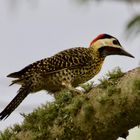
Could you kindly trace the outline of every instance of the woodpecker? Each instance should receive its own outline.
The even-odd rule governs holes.
[[[134,58],[132,55],[124,50],[118,40],[114,37],[110,35],[106,34],[100,34],[92,41],[88,48],[80,47],[68,49],[60,52],[51,57],[49,57],[33,63],[20,70],[20,71],[9,74],[7,77],[15,78],[17,79],[13,80],[11,85],[16,84],[20,84],[21,86],[19,90],[18,89],[18,93],[14,98],[6,107],[0,114],[0,120],[5,119],[12,113],[25,98],[29,93],[33,93],[37,92],[41,90],[46,90],[51,93],[54,93],[63,89],[66,88],[70,89],[71,87],[73,88],[78,86],[78,85],[87,81],[94,77],[100,70],[102,66],[104,59],[109,55],[122,55]]]

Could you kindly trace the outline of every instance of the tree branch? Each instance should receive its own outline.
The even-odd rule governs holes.
[[[132,70],[124,74],[120,72],[114,74],[110,73],[110,78],[108,79],[101,80],[101,84],[95,87],[89,92],[87,94],[83,94],[77,95],[74,91],[70,91],[66,90],[58,93],[56,93],[56,101],[52,103],[43,106],[27,116],[25,115],[25,119],[22,125],[15,125],[12,129],[8,129],[3,133],[1,133],[1,138],[4,138],[5,135],[10,135],[10,138],[26,139],[30,140],[34,139],[38,139],[43,140],[41,139],[53,140],[51,139],[65,140],[65,139],[69,140],[73,139],[74,140],[80,139],[81,140],[106,140],[104,139],[111,140],[115,140],[125,132],[130,129],[140,124],[140,67]]]

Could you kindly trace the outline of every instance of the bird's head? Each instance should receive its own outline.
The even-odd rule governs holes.
[[[129,53],[124,50],[121,45],[119,41],[114,37],[110,35],[106,34],[101,34],[99,35],[91,42],[90,47],[92,47],[94,51],[99,53],[101,57],[105,57],[109,55],[122,55],[134,58],[134,56],[133,56]]]

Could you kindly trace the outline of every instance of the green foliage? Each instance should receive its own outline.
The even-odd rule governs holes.
[[[102,79],[99,79],[100,83],[99,87],[103,89],[104,90],[104,94],[101,94],[103,95],[99,97],[98,100],[100,103],[104,105],[108,100],[109,102],[110,96],[114,95],[112,94],[117,94],[121,92],[119,88],[116,87],[116,86],[118,82],[119,78],[121,78],[124,74],[118,66],[117,68],[115,68],[112,72],[108,72]],[[109,96],[106,96],[107,95]]]
[[[140,94],[140,78],[137,78],[134,82],[134,87],[133,87],[135,91],[137,91],[138,94]]]
[[[92,117],[94,113],[94,110],[92,104],[88,103],[86,103],[83,107],[83,109],[85,121],[88,121],[94,119]]]
[[[82,104],[85,99],[83,98],[78,98],[75,100],[73,100],[73,93],[72,93],[69,91],[63,91],[59,93],[58,94],[56,101],[52,103],[49,103],[35,110],[30,114],[26,115],[24,114],[22,115],[26,118],[25,119],[22,125],[16,125],[11,128],[5,130],[0,136],[0,140],[5,140],[14,139],[12,140],[21,139],[27,139],[25,136],[25,134],[23,132],[26,132],[26,135],[27,135],[29,140],[31,139],[36,140],[45,140],[43,139],[51,140],[55,138],[62,139],[71,139],[71,137],[75,137],[77,139],[81,138],[84,133],[78,128],[79,127],[74,125],[74,121],[72,116],[77,114],[76,113],[81,107]],[[21,134],[21,136],[15,134],[20,133],[20,130],[23,134]],[[28,133],[29,134],[31,135],[29,139],[29,137]],[[59,134],[59,136],[56,135]]]
[[[135,36],[140,33],[140,15],[135,15],[128,23],[126,29],[127,37]]]
[[[112,72],[108,72],[105,77],[104,76],[101,80],[100,78],[99,80],[101,84],[99,85],[103,88],[105,88],[110,87],[111,88],[112,85],[112,88],[113,88],[114,85],[116,85],[118,78],[122,77],[124,74],[118,66],[117,68],[115,68]],[[111,90],[113,89],[110,89],[109,88],[109,92]]]
[[[94,87],[93,83],[95,82],[93,81],[91,81],[85,84],[81,84],[80,87],[82,87],[85,91],[87,93]]]
[[[10,136],[14,137],[14,131],[9,128],[7,129],[3,132],[4,133],[0,132],[0,140],[8,140],[12,137]]]
[[[108,96],[110,96],[115,93],[119,93],[120,91],[120,89],[119,89],[114,86],[110,86],[107,88]]]
[[[110,79],[116,79],[123,76],[124,74],[119,67],[116,67],[112,72],[108,72],[107,75],[109,78]]]
[[[84,102],[84,98],[80,97],[81,98],[77,98],[75,101],[74,99],[72,105],[67,107],[71,113],[73,113],[74,116],[76,116],[79,112],[81,108],[81,106],[82,106]]]
[[[126,26],[125,33],[126,31],[126,37],[134,37],[138,35],[139,33],[140,35],[140,14],[136,15],[129,20]],[[78,2],[80,3],[78,4],[87,5],[91,2],[93,1],[94,2],[101,2],[104,0],[75,0]],[[113,1],[120,2],[124,1],[128,3],[131,3],[133,1],[129,0],[111,0]],[[138,0],[137,2],[139,2]],[[106,1],[107,3],[107,0]],[[135,0],[134,1],[135,3]]]
[[[27,115],[23,114],[22,115],[25,119],[21,126],[17,124],[7,129],[3,132],[0,133],[0,140],[25,140],[23,139],[30,140],[45,140],[43,139],[52,140],[52,139],[65,140],[78,139],[83,140],[92,138],[94,134],[93,135],[93,130],[97,130],[96,129],[94,125],[98,121],[95,114],[97,113],[96,107],[95,109],[93,105],[93,100],[95,96],[94,92],[93,92],[86,94],[74,94],[74,91],[68,90],[64,90],[56,94],[56,99],[53,103],[48,103],[35,110],[31,113]],[[102,107],[106,106],[106,108],[106,109],[110,108],[113,103],[114,103],[111,96],[115,93],[121,92],[116,87],[116,85],[118,78],[122,77],[125,73],[121,72],[120,68],[117,68],[111,72],[108,72],[108,73],[105,78],[100,80],[101,84],[99,86],[95,87],[96,91],[96,95],[98,92],[102,91],[102,94],[99,95],[97,99],[96,105],[99,107],[101,112],[104,111],[107,112],[104,109],[101,111]],[[134,88],[138,91],[140,91],[140,81],[138,78],[134,83]],[[120,104],[126,104],[126,102],[123,97],[122,103],[121,101]],[[108,105],[104,104],[108,101]],[[118,115],[122,115],[124,114],[120,114]]]

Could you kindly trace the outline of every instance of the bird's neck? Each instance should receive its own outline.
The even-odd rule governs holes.
[[[101,56],[98,50],[93,47],[88,48],[91,50],[92,54],[94,59],[98,61],[104,61],[105,57]]]

